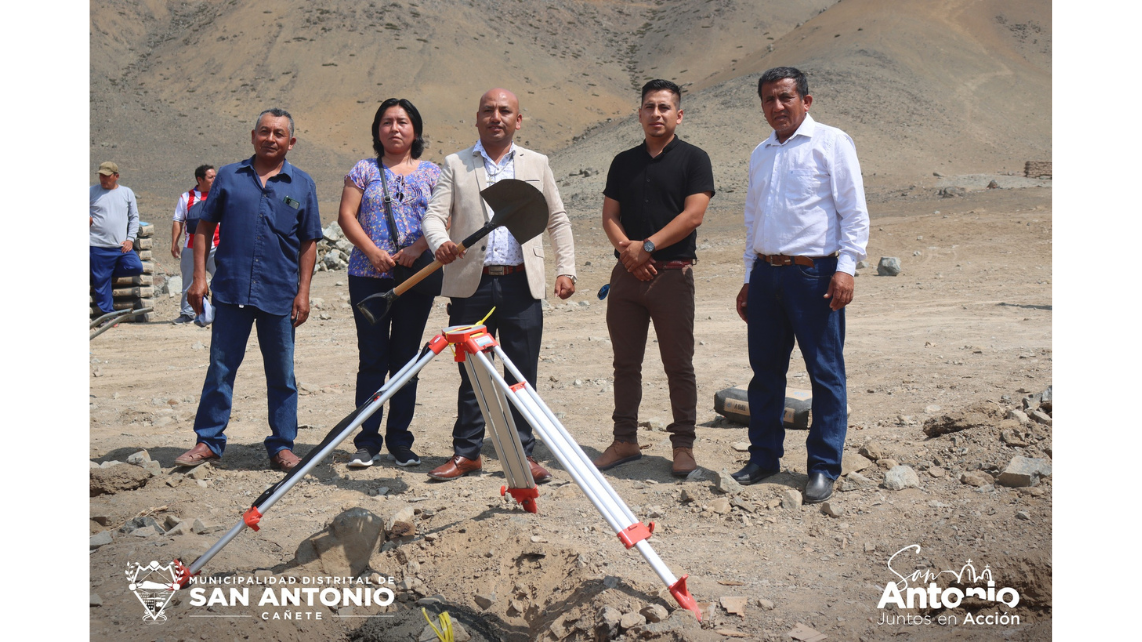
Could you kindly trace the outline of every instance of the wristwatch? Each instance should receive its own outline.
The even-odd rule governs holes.
[[[571,280],[573,285],[577,285],[577,279],[575,275],[566,274],[562,274],[558,276],[564,276],[570,279]]]
[[[653,253],[655,250],[655,245],[650,239],[645,239],[643,245],[643,250],[649,254]]]

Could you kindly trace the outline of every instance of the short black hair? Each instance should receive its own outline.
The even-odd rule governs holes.
[[[206,178],[206,172],[216,168],[212,165],[208,164],[204,164],[197,167],[194,171],[194,175],[196,179],[202,180]]]
[[[276,118],[285,117],[289,120],[289,135],[291,139],[294,138],[294,132],[295,128],[293,116],[287,111],[277,107],[268,109],[262,111],[255,120],[253,131],[257,130],[261,119],[264,115],[268,114]]]
[[[640,103],[644,101],[647,94],[653,92],[663,90],[668,90],[676,96],[676,106],[680,106],[681,98],[681,90],[678,85],[670,81],[663,79],[653,79],[642,86]]]
[[[775,82],[785,79],[793,79],[800,97],[803,98],[809,94],[809,88],[806,75],[798,69],[791,67],[776,67],[766,70],[759,79],[758,84],[758,95],[762,98],[762,88],[764,84]]]
[[[425,149],[425,141],[423,137],[423,124],[421,116],[415,106],[407,99],[389,98],[382,102],[376,113],[371,129],[374,150],[377,155],[379,163],[385,151],[382,143],[379,138],[379,126],[386,111],[393,107],[398,106],[405,110],[414,128],[415,137],[410,151],[412,158],[419,159]]]

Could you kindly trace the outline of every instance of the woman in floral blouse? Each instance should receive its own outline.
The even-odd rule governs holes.
[[[393,265],[410,266],[428,248],[420,224],[441,169],[431,162],[418,160],[424,150],[423,125],[419,112],[407,99],[385,99],[376,113],[371,131],[377,157],[360,160],[346,176],[337,220],[347,239],[355,246],[349,262],[349,291],[358,335],[359,363],[356,385],[356,405],[360,406],[417,353],[434,298],[411,289],[393,302],[390,314],[372,326],[355,307],[365,297],[395,288]],[[417,382],[415,377],[390,399],[385,439],[378,433],[383,411],[379,410],[364,422],[354,441],[357,451],[348,465],[352,468],[367,468],[378,458],[384,439],[398,466],[413,466],[421,463],[411,448],[415,438],[409,429],[414,413]],[[386,185],[382,185],[382,174],[387,185],[392,217],[398,238],[392,238],[384,204]]]

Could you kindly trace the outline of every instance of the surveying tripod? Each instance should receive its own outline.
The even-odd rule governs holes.
[[[509,495],[528,512],[536,513],[538,493],[510,408],[515,408],[532,427],[599,512],[627,549],[635,547],[667,587],[679,605],[690,610],[701,620],[701,612],[686,586],[687,575],[676,578],[647,541],[654,529],[653,521],[647,526],[638,520],[499,346],[483,325],[449,327],[429,341],[419,354],[388,380],[381,389],[344,419],[280,481],[266,490],[244,514],[242,519],[188,567],[175,560],[180,586],[186,586],[208,561],[247,527],[257,531],[262,516],[300,480],[323,460],[370,416],[448,346],[453,346],[456,361],[464,364],[508,483],[501,488],[501,496]],[[509,384],[493,365],[490,355],[499,358],[518,383]]]

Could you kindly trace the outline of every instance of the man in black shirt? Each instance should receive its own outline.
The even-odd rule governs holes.
[[[602,214],[602,225],[619,259],[611,275],[607,322],[614,351],[614,441],[594,463],[601,471],[642,457],[637,439],[638,411],[642,396],[641,371],[649,324],[653,320],[664,368],[668,378],[673,421],[668,425],[673,448],[672,474],[683,477],[698,467],[693,456],[697,395],[693,365],[695,290],[692,266],[696,259],[696,230],[714,193],[713,171],[707,153],[675,137],[675,129],[682,121],[680,87],[667,80],[652,80],[643,86],[639,120],[645,134],[645,142],[614,157],[608,175]]]

